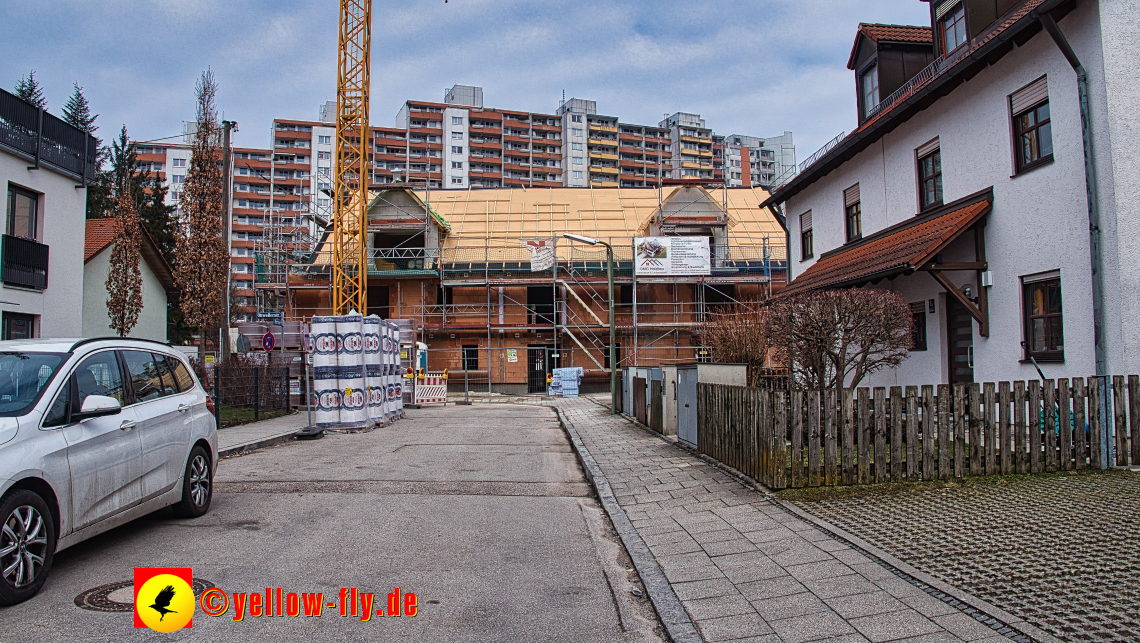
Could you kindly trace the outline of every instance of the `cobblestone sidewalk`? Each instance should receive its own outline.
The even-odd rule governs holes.
[[[1140,472],[1114,471],[1093,475],[1035,477],[1011,481],[979,481],[963,487],[922,491],[883,497],[797,502],[798,507],[848,532],[935,577],[1021,617],[1063,640],[1140,642]]]
[[[658,562],[687,613],[707,641],[794,643],[822,640],[845,641],[908,641],[927,643],[958,641],[1007,641],[996,629],[928,594],[878,562],[835,539],[696,456],[673,446],[588,400],[579,398],[553,401],[569,419],[608,480],[619,503]],[[1004,631],[1014,640],[1028,640],[1006,627]]]

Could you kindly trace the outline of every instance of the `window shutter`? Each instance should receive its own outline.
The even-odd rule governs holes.
[[[860,201],[860,195],[859,184],[856,184],[844,191],[844,197],[845,207],[850,206]]]
[[[812,211],[809,211],[801,215],[800,220],[800,226],[801,232],[805,232],[812,229]]]
[[[908,304],[912,313],[924,313],[926,310],[926,306],[925,302],[916,302]]]
[[[930,141],[924,144],[917,149],[917,157],[921,159],[926,156],[939,149],[940,145],[937,137]]]
[[[947,0],[939,5],[936,10],[935,17],[936,21],[940,19],[959,4],[959,0]]]
[[[1044,76],[1013,93],[1010,98],[1012,114],[1016,115],[1048,98],[1047,77]]]

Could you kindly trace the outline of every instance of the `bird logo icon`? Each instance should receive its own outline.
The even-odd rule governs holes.
[[[169,606],[176,593],[172,585],[168,585],[157,594],[154,603],[150,607],[160,613],[160,622],[163,621],[167,613],[177,613],[173,610],[169,609]]]
[[[195,596],[191,585],[193,581],[192,570],[188,568],[136,568],[134,585],[135,591],[135,628],[147,628],[160,632],[168,633],[192,626],[192,619],[195,608]]]

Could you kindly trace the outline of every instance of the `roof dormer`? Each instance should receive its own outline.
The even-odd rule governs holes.
[[[857,102],[860,123],[864,122],[880,102],[929,65],[935,58],[932,29],[928,27],[861,23],[849,59],[848,68],[856,72]]]

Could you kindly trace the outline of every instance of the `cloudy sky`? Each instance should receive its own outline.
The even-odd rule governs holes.
[[[633,123],[656,124],[666,112],[699,112],[718,133],[769,136],[792,130],[800,159],[855,123],[854,82],[845,66],[858,22],[922,24],[929,5],[918,0],[451,0],[374,0],[371,124],[390,127],[404,99],[441,101],[445,88],[457,83],[483,86],[486,106],[553,113],[563,95],[596,100],[599,112]],[[338,2],[334,0],[5,0],[0,3],[0,85],[9,90],[31,68],[45,88],[50,111],[57,114],[77,80],[97,111],[104,140],[126,124],[133,138],[148,139],[179,134],[182,121],[193,118],[193,86],[198,75],[210,66],[220,82],[219,102],[227,118],[238,121],[237,145],[267,147],[272,118],[317,119],[319,104],[335,99]]]

